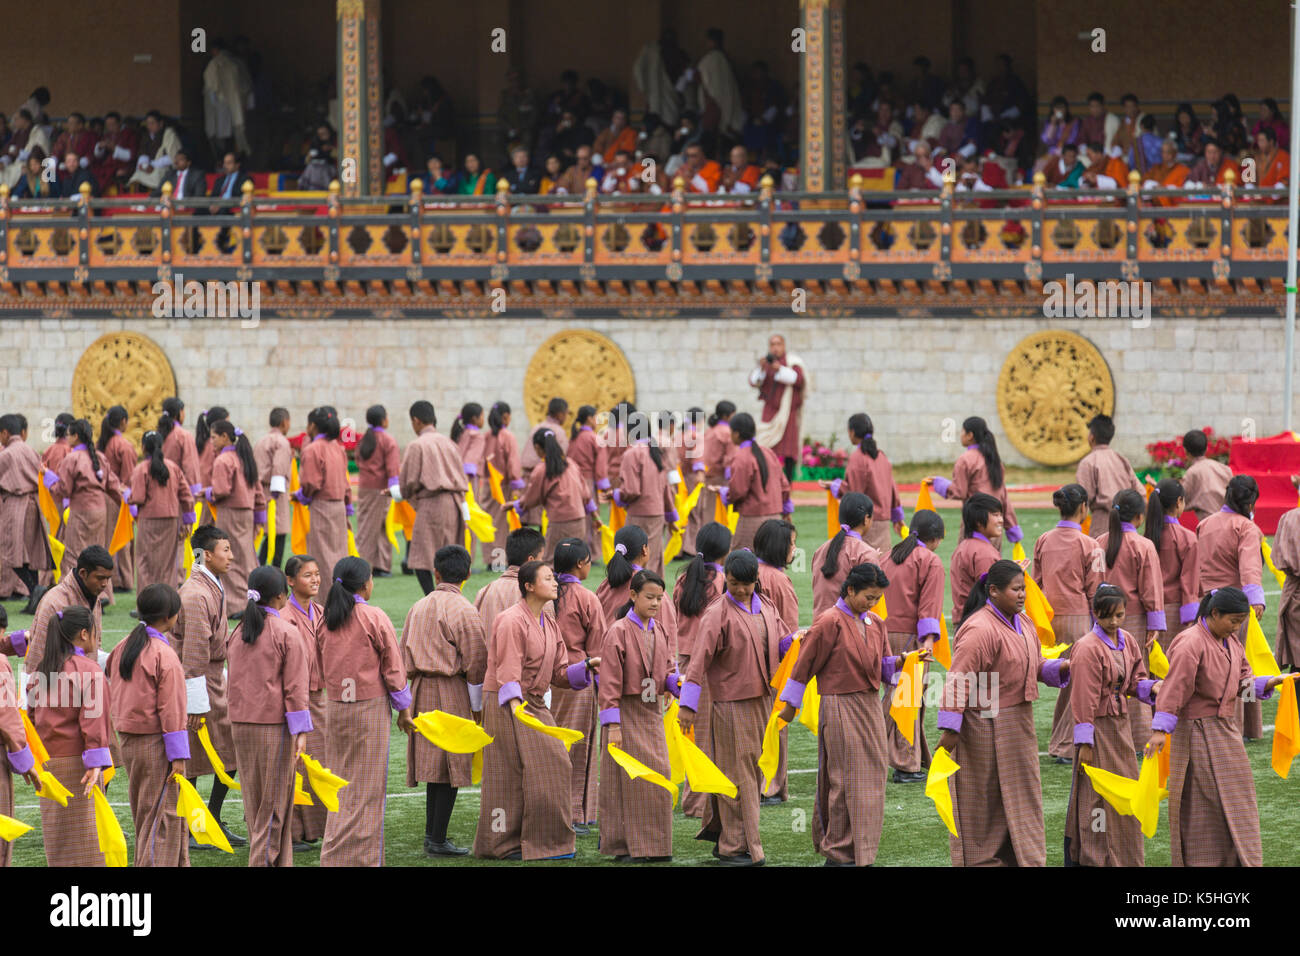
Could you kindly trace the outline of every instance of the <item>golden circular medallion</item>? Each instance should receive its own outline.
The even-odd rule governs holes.
[[[1032,461],[1047,465],[1067,465],[1077,461],[1088,452],[1087,422],[1097,415],[1114,413],[1114,385],[1107,363],[1096,347],[1083,337],[1065,330],[1051,330],[1030,335],[1019,342],[1007,356],[998,380],[997,405],[1002,425],[1014,447]]]
[[[74,416],[91,421],[97,438],[104,414],[114,404],[127,408],[128,420],[124,434],[139,452],[142,434],[154,428],[161,414],[163,400],[176,394],[176,380],[170,364],[161,348],[149,338],[136,332],[120,331],[104,334],[85,350],[75,368],[72,387],[72,408]]]
[[[535,352],[526,370],[524,382],[525,407],[530,423],[537,426],[545,417],[548,403],[553,397],[564,397],[569,405],[570,422],[579,405],[591,404],[604,413],[621,401],[635,402],[635,381],[630,365],[617,345],[604,335],[585,329],[567,329],[548,338]]]

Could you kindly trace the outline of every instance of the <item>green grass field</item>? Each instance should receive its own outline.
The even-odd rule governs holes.
[[[789,731],[789,803],[762,809],[763,844],[769,865],[821,865],[809,836],[815,785],[816,739],[798,722]],[[878,865],[949,866],[948,834],[920,784],[889,783]],[[390,740],[388,796],[385,825],[386,863],[391,866],[519,866],[464,858],[454,861],[426,859],[421,852],[425,807],[424,790],[405,787],[406,738],[395,726]],[[1300,780],[1282,781],[1270,768],[1271,730],[1276,701],[1264,702],[1265,739],[1247,745],[1257,789],[1265,865],[1300,865],[1300,850],[1293,839],[1296,796]],[[1062,830],[1067,807],[1071,768],[1053,763],[1045,754],[1056,690],[1040,685],[1042,694],[1035,708],[1040,749],[1048,865],[1062,865]],[[38,800],[24,781],[16,780],[16,817],[37,828],[15,841],[15,866],[44,866]],[[386,610],[399,630],[409,607],[421,596],[415,577],[399,575],[377,580],[373,602]],[[712,844],[693,839],[699,822],[681,814],[679,807],[675,814],[674,865],[709,863]],[[461,789],[448,834],[461,846],[471,846],[480,806],[477,787]],[[824,538],[825,516],[822,508],[798,507],[795,516],[806,563]],[[135,624],[128,613],[130,599],[106,610],[104,621],[105,647],[112,648]],[[1021,508],[1019,514],[1029,552],[1036,536],[1054,525],[1058,517],[1053,510]],[[1167,809],[1162,808],[1159,831],[1146,845],[1147,865],[1169,865],[1170,855]],[[797,562],[791,570],[801,606],[801,626],[811,624],[811,571]],[[131,844],[132,834],[124,774],[120,773],[108,793]],[[192,854],[194,866],[247,866],[247,850],[230,855],[212,850]],[[593,835],[577,839],[577,864],[606,865]],[[1269,607],[1263,626],[1271,641],[1275,631],[1278,590],[1268,574],[1264,585]],[[950,533],[939,549],[946,565],[956,543],[955,510],[943,511]],[[224,818],[236,831],[244,833],[237,793],[229,795]],[[21,602],[8,605],[11,628],[29,627],[32,618],[20,614]],[[464,587],[470,599],[492,576],[478,572]],[[316,866],[319,850],[295,855],[295,865]],[[927,710],[927,732],[932,748],[937,740],[934,709]],[[597,567],[586,584],[594,590],[603,576],[603,569]],[[199,781],[205,797],[212,777]]]

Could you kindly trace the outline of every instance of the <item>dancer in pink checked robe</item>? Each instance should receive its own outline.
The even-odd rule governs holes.
[[[877,448],[872,421],[864,412],[851,416],[848,425],[849,443],[856,446],[849,456],[843,479],[818,481],[822,487],[828,488],[837,499],[849,491],[867,495],[873,502],[873,521],[864,541],[883,554],[890,546],[890,523],[901,537],[904,514],[890,460]]]
[[[410,407],[411,426],[418,438],[405,448],[400,469],[400,493],[415,507],[416,519],[408,551],[408,565],[415,573],[425,594],[433,590],[434,557],[439,548],[452,544],[462,544],[469,511],[464,497],[469,484],[457,445],[436,430],[436,413],[431,403],[421,400]]]
[[[354,512],[347,469],[347,454],[339,441],[341,427],[337,411],[329,406],[322,406],[309,412],[307,433],[310,440],[302,451],[300,466],[300,487],[293,497],[300,504],[308,506],[310,523],[306,542],[307,550],[319,561],[323,578],[332,580],[332,568],[348,554],[347,536],[350,519]]]
[[[131,499],[130,511],[136,520],[136,539],[138,543],[137,584],[140,591],[155,583],[172,585],[183,542],[195,521],[194,498],[179,466],[162,455],[162,436],[152,431],[144,434],[142,442],[146,456],[135,468],[130,479]]]
[[[293,459],[293,450],[286,436],[290,427],[290,417],[287,409],[276,407],[269,414],[270,430],[253,445],[254,457],[266,501],[275,501],[275,527],[267,529],[268,533],[259,552],[259,563],[282,566],[285,542],[291,531],[292,516],[290,502],[287,494]]]
[[[1127,489],[1141,493],[1143,489],[1127,459],[1108,446],[1116,431],[1113,422],[1107,415],[1097,415],[1089,424],[1088,438],[1091,449],[1076,466],[1076,481],[1085,489],[1092,516],[1090,533],[1095,539],[1108,531],[1108,513],[1118,492]]]
[[[386,521],[392,500],[402,500],[399,486],[400,452],[398,444],[388,431],[388,416],[383,406],[375,405],[367,409],[366,418],[369,427],[356,450],[358,473],[358,488],[357,525],[355,535],[358,555],[372,565],[372,573],[378,577],[388,576],[392,570],[393,548],[386,532]]]

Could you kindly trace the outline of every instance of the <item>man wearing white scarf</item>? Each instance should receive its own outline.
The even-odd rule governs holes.
[[[749,380],[751,385],[758,389],[763,405],[755,439],[760,445],[771,448],[783,462],[787,477],[793,481],[794,468],[799,456],[801,416],[802,406],[809,389],[809,380],[802,358],[793,354],[788,354],[784,337],[778,333],[770,336],[768,354],[759,360],[758,366],[752,371]]]

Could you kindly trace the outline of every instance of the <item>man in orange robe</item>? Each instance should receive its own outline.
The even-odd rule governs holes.
[[[1183,187],[1191,172],[1188,167],[1176,161],[1177,147],[1173,140],[1165,139],[1161,145],[1161,163],[1148,168],[1142,185],[1143,189]],[[1156,204],[1162,206],[1173,206],[1176,201],[1173,197],[1162,197],[1155,200]]]

